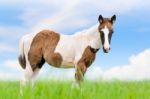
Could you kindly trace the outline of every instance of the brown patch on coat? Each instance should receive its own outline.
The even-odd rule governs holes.
[[[92,64],[95,59],[96,53],[99,49],[95,49],[89,46],[87,46],[86,49],[85,49],[83,54],[81,58],[78,63],[79,65],[82,61],[86,66],[87,67],[88,67]]]
[[[62,61],[62,56],[58,53],[54,53],[54,51],[60,39],[60,35],[57,33],[53,31],[48,30],[44,30],[40,32],[34,37],[34,38],[31,45],[30,50],[28,54],[28,58],[33,71],[37,68],[41,68],[42,66],[45,62],[45,61],[49,64],[57,67],[61,65]]]

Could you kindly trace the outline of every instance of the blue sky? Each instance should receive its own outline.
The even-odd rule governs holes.
[[[146,64],[146,66],[150,66],[150,64],[146,62],[148,54],[145,55],[147,49],[149,53],[150,43],[150,19],[149,21],[150,15],[150,2],[147,0],[128,0],[124,1],[118,0],[91,0],[93,1],[85,0],[84,1],[78,0],[71,0],[73,1],[65,0],[53,0],[49,1],[45,0],[29,1],[24,1],[14,0],[12,1],[8,0],[0,1],[0,14],[1,12],[0,19],[0,59],[1,65],[0,74],[0,78],[6,77],[10,78],[18,74],[23,75],[23,71],[18,65],[17,59],[18,55],[18,47],[19,39],[24,35],[28,33],[37,32],[43,29],[47,28],[52,29],[63,34],[68,34],[70,35],[76,32],[90,27],[97,23],[99,14],[101,14],[105,17],[110,17],[114,14],[116,14],[117,18],[114,29],[114,34],[112,40],[111,49],[110,53],[106,54],[101,50],[98,53],[96,59],[91,68],[88,75],[93,75],[89,73],[95,70],[99,70],[99,76],[106,71],[113,71],[113,68],[119,67],[118,71],[122,71],[125,66],[129,67],[134,67],[132,63],[132,57],[138,60],[140,56],[143,57],[141,59],[141,63]],[[53,73],[62,71],[45,65],[41,73],[50,75],[52,71]],[[142,56],[141,54],[142,53],[146,56]],[[65,70],[65,72],[71,72],[66,70]],[[93,74],[94,75],[98,74]]]

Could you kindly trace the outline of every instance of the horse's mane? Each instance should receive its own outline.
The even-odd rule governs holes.
[[[85,35],[89,33],[97,32],[98,30],[98,24],[94,25],[88,28],[74,33],[74,35]]]

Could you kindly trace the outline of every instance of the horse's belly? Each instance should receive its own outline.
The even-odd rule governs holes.
[[[63,53],[62,56],[62,60],[63,60],[61,64],[61,67],[66,68],[70,68],[74,67],[74,55],[72,55],[69,53]]]
[[[74,68],[74,65],[72,61],[68,62],[67,61],[63,61],[61,65],[61,68]]]

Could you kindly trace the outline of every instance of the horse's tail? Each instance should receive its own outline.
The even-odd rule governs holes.
[[[23,37],[20,41],[19,46],[19,55],[18,59],[20,64],[23,69],[27,68],[26,67],[26,61],[24,51],[24,41]]]

